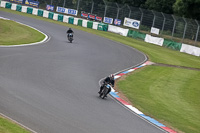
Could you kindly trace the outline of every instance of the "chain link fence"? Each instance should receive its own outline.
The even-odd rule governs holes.
[[[132,19],[139,20],[141,24],[139,30],[141,32],[150,34],[151,27],[157,28],[160,29],[160,33],[158,36],[178,42],[183,43],[194,45],[200,47],[200,32],[199,34],[200,26],[200,21],[185,18],[163,13],[136,7],[132,7],[128,5],[123,5],[116,3],[108,2],[104,0],[100,1],[86,0],[56,0],[58,1],[50,0],[39,0],[40,3],[43,8],[45,8],[47,4],[52,5],[55,7],[59,6],[67,8],[74,9],[78,10],[78,16],[82,15],[81,14],[81,11],[84,11],[88,13],[95,14],[101,17],[109,17],[115,19],[120,19],[123,25],[124,18],[127,17]]]

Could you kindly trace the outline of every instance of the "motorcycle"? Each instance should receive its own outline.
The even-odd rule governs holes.
[[[71,44],[73,40],[73,34],[71,33],[68,34],[68,39],[70,42]]]
[[[111,91],[111,85],[107,83],[108,84],[105,84],[102,91],[99,95],[99,98],[100,96],[103,100],[106,96],[107,98],[107,93],[108,93],[110,89]]]

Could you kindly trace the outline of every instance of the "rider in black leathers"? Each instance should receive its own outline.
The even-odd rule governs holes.
[[[69,36],[69,34],[72,33],[72,37],[73,37],[73,33],[74,33],[72,29],[70,28],[69,28],[66,33],[68,34],[68,38]]]
[[[112,85],[112,87],[114,87],[115,79],[114,81],[114,76],[112,73],[111,75],[104,79],[103,83],[100,88],[100,91],[98,92],[100,95],[104,87],[107,83]],[[111,91],[111,88],[110,88],[107,94]]]

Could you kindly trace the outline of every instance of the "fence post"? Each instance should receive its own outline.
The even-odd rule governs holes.
[[[79,9],[80,0],[78,0],[77,7],[77,12]]]
[[[64,0],[63,7],[65,7],[65,4],[66,0]]]
[[[161,12],[161,14],[162,14],[164,18],[163,23],[161,35],[162,35],[164,28],[166,19],[164,14]]]
[[[174,24],[172,34],[172,39],[173,39],[175,28],[176,24],[176,20],[174,16],[172,14],[172,16],[174,20]]]
[[[155,21],[155,15],[153,11],[151,9],[151,13],[152,12],[154,16],[153,20],[152,27],[154,27]]]
[[[141,8],[138,9],[141,11],[142,15],[141,16],[140,23],[142,23],[143,17],[143,12]]]
[[[194,21],[196,22],[198,26],[196,35],[195,42],[195,46],[198,38],[199,30],[199,28],[200,26],[197,20]]]
[[[93,13],[94,1],[92,0],[92,3],[91,14]]]
[[[129,19],[131,15],[131,10],[129,6],[127,4],[127,8],[128,7],[130,11],[129,12]]]
[[[185,18],[183,16],[183,20],[185,21],[184,33],[183,34],[182,42],[183,44],[183,40],[184,40],[187,27],[187,22]]]
[[[104,18],[106,16],[107,6],[106,2],[104,1],[106,0],[103,0],[105,7],[104,14]]]
[[[53,1],[54,0],[51,0],[51,6],[53,2]]]
[[[120,8],[119,7],[117,3],[115,3],[117,6],[117,14],[116,19],[118,19],[119,13]]]

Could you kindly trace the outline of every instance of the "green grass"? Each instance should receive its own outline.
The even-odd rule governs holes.
[[[200,131],[200,104],[199,100],[200,90],[200,71],[177,68],[156,66],[149,66],[138,70],[128,76],[127,76],[126,80],[120,81],[117,84],[121,91],[131,100],[133,104],[143,112],[148,115],[158,120],[168,126],[184,132],[193,133]],[[126,37],[120,36],[120,35],[108,32],[99,31],[56,21],[24,13],[13,11],[6,9],[0,8],[0,10],[8,12],[22,15],[58,24],[81,30],[107,38],[117,42],[119,42],[137,49],[145,53],[152,62],[161,63],[173,65],[191,67],[196,68],[200,68],[200,61],[199,57],[194,56],[183,53],[166,48],[146,43],[142,41]]]
[[[30,132],[22,128],[18,125],[12,122],[11,122],[3,117],[0,116],[0,133],[30,133]]]
[[[46,37],[43,34],[29,27],[20,24],[10,20],[6,20],[0,19],[0,45],[14,45],[27,44],[41,41]]]
[[[148,66],[144,68],[136,71],[132,74],[126,77],[125,80],[121,80],[116,84],[120,89],[128,98],[134,105],[136,107],[140,110],[145,114],[155,118],[161,122],[178,129],[187,133],[198,133],[200,130],[200,102],[199,98],[200,94],[200,71],[189,70],[171,67],[152,66]]]

